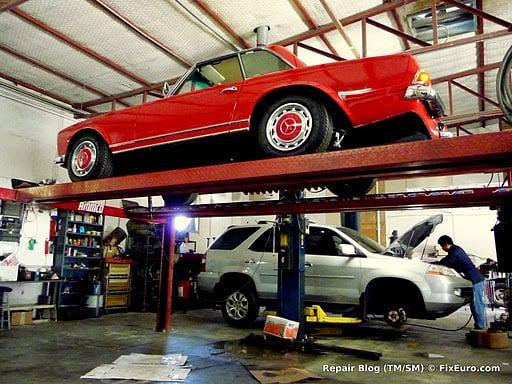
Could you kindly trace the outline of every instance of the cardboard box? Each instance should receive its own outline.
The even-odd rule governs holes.
[[[299,323],[294,321],[289,320],[281,317],[273,316],[267,316],[263,332],[275,336],[286,339],[296,339],[298,333],[299,327]]]
[[[32,315],[32,311],[18,311],[14,312],[11,312],[11,326],[30,325],[34,324],[33,323]]]

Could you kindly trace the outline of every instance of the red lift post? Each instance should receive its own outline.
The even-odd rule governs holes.
[[[254,192],[279,189],[296,189],[314,186],[322,186],[341,180],[363,177],[375,177],[381,179],[462,174],[485,172],[505,172],[512,168],[512,132],[498,132],[432,141],[421,141],[349,150],[228,164],[119,177],[109,179],[60,184],[49,186],[25,188],[16,191],[16,201],[52,204],[75,201],[112,199],[178,193],[191,193]],[[218,204],[175,209],[164,209],[148,212],[131,212],[129,217],[150,219],[167,218],[166,233],[169,244],[164,246],[170,251],[168,261],[164,256],[162,262],[161,295],[156,329],[169,331],[171,326],[170,309],[172,297],[172,276],[174,249],[172,216],[180,212],[187,212],[195,217],[249,215],[253,214],[327,212],[364,209],[388,209],[406,207],[441,207],[506,205],[512,203],[512,187],[378,195],[349,200],[331,198],[315,199],[289,203],[283,203],[278,201],[229,204]]]

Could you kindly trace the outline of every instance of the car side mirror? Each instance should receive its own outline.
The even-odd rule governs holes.
[[[356,249],[354,245],[348,244],[341,244],[340,247],[341,253],[346,256],[358,256],[359,254]]]
[[[166,97],[170,96],[172,90],[172,86],[166,81],[163,86],[162,91],[163,96]]]

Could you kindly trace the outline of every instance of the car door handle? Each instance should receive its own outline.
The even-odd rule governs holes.
[[[314,265],[310,262],[305,262],[305,267],[311,267]]]
[[[234,86],[229,87],[225,88],[220,91],[220,94],[227,93],[232,93],[238,91],[238,87]]]
[[[251,259],[245,261],[244,263],[247,264],[253,264],[257,262],[255,260],[251,258]]]

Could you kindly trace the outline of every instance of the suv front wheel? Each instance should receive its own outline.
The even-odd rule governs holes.
[[[259,307],[254,293],[249,289],[243,288],[241,289],[233,289],[229,291],[222,305],[222,313],[226,322],[231,325],[237,327],[244,327],[250,325],[257,318],[259,311]]]

